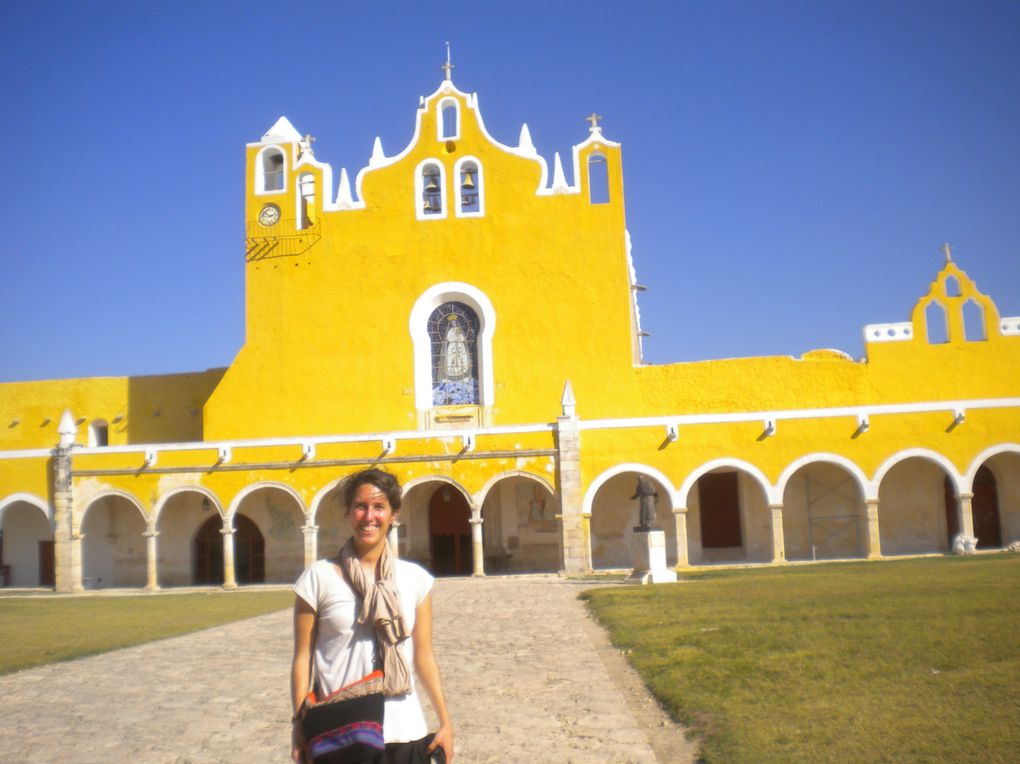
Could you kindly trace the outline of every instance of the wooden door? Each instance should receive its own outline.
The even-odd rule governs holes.
[[[735,472],[708,473],[698,479],[702,548],[729,548],[742,546],[742,538],[739,495],[739,475]]]
[[[977,547],[983,549],[989,548],[994,549],[1003,547],[996,482],[994,475],[989,468],[983,466],[977,472],[973,485],[972,511],[974,524],[974,534],[978,540]]]
[[[469,575],[473,569],[473,552],[471,540],[470,511],[467,501],[459,491],[445,485],[434,492],[429,502],[429,521],[431,545],[432,573],[437,576],[448,575]]]
[[[54,544],[54,540],[43,540],[38,542],[39,547],[39,585],[45,587],[50,587],[55,585],[55,565]]]

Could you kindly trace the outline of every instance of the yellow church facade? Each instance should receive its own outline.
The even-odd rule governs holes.
[[[378,140],[368,165],[353,178],[317,160],[309,142],[284,117],[246,151],[246,338],[230,367],[188,374],[0,384],[0,560],[4,586],[81,589],[285,582],[342,543],[338,486],[348,473],[378,465],[397,474],[406,494],[393,542],[401,556],[418,560],[439,575],[550,572],[577,575],[632,566],[638,475],[648,476],[658,492],[657,523],[665,531],[668,562],[678,569],[704,564],[860,558],[950,552],[957,537],[982,549],[1001,548],[1020,537],[1020,318],[1004,317],[947,253],[929,285],[904,298],[904,321],[866,326],[864,359],[822,349],[797,357],[765,357],[654,365],[642,363],[637,281],[626,224],[621,150],[593,120],[587,138],[573,148],[571,184],[557,155],[551,166],[537,153],[525,124],[516,145],[504,145],[487,133],[475,94],[460,92],[448,76],[416,109],[414,138],[401,152],[387,156]]]

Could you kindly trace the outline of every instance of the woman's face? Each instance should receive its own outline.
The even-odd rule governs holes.
[[[384,492],[371,483],[365,483],[358,487],[349,511],[349,517],[355,542],[363,548],[370,548],[384,542],[395,514]]]

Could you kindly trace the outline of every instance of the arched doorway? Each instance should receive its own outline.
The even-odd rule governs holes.
[[[977,549],[997,549],[1003,547],[997,484],[993,472],[985,465],[977,470],[972,486],[973,496],[971,501],[974,535],[977,539]],[[951,549],[953,540],[959,532],[959,524],[957,514],[957,500],[952,482],[947,476],[944,482],[944,488],[948,543]]]
[[[238,584],[264,583],[265,579],[265,542],[262,534],[255,523],[245,515],[237,514],[234,519],[234,553],[235,579]],[[222,523],[217,515],[209,518],[204,522],[195,536],[193,552],[193,582],[198,585],[205,584],[222,584],[224,580],[224,568]]]
[[[639,523],[639,502],[634,497],[638,480],[644,473],[635,470],[622,472],[612,476],[599,487],[592,500],[590,526],[591,564],[595,570],[613,570],[634,568],[634,527]],[[667,565],[676,565],[675,523],[673,519],[670,495],[670,488],[648,474],[657,493],[655,525],[665,532]]]
[[[819,560],[861,557],[866,554],[865,545],[866,521],[862,488],[852,473],[843,466],[829,462],[819,461],[805,464],[790,476],[784,489],[782,517],[786,560]]]
[[[470,575],[473,570],[473,552],[471,540],[470,509],[467,501],[461,492],[450,486],[443,485],[433,492],[429,502],[429,524],[432,572],[435,576],[452,575]]]
[[[268,582],[286,583],[293,582],[304,570],[304,537],[302,529],[305,517],[300,500],[285,488],[269,485],[252,489],[237,504],[236,516],[250,519],[259,528],[264,529],[265,545],[263,552],[264,564],[264,580]],[[235,563],[240,571],[239,548],[235,546]],[[235,535],[235,544],[239,543],[240,527]]]
[[[556,497],[544,484],[533,478],[523,475],[509,475],[494,483],[486,494],[481,510],[486,573],[555,572],[560,569],[560,522],[557,518],[559,507]]]
[[[0,585],[14,587],[53,587],[55,578],[53,529],[48,516],[42,508],[28,501],[14,500],[0,507]]]
[[[82,574],[84,587],[92,589],[115,587],[143,587],[146,583],[146,523],[140,508],[135,502],[125,496],[115,495],[105,495],[91,502],[85,510],[81,527],[84,538],[82,546]]]
[[[926,554],[949,550],[946,512],[939,507],[944,501],[945,491],[944,486],[949,477],[946,471],[939,463],[925,457],[908,457],[892,466],[882,478],[879,488],[879,508],[878,512],[881,552],[884,557],[905,554]],[[953,493],[951,480],[949,493]]]

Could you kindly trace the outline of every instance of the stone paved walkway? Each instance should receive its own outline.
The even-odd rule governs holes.
[[[666,719],[575,597],[587,585],[546,576],[505,578],[439,580],[434,591],[436,648],[455,725],[458,762],[640,763],[693,761],[692,750],[681,731]],[[291,645],[290,614],[284,611],[168,640],[0,677],[0,761],[101,763],[289,762],[289,707],[287,681]]]

